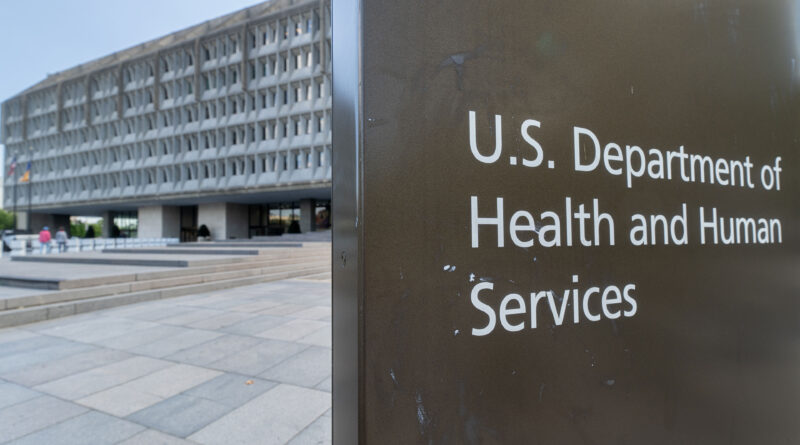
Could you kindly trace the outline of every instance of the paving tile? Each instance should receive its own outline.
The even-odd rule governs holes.
[[[284,324],[256,334],[255,335],[259,337],[288,341],[294,341],[304,337],[318,330],[326,327],[330,328],[329,323],[315,320],[311,320],[293,319]]]
[[[26,386],[34,386],[97,367],[123,360],[130,357],[130,354],[120,351],[104,349],[96,349],[59,359],[33,365],[22,369],[16,372],[4,375],[3,378]]]
[[[328,445],[332,444],[332,418],[324,415],[316,420],[287,443],[287,445]]]
[[[320,320],[331,315],[331,306],[313,306],[303,310],[291,314],[291,317],[301,319]]]
[[[215,316],[223,313],[224,311],[201,308],[191,308],[187,312],[174,316],[165,318],[159,320],[159,323],[184,326],[194,322]]]
[[[96,349],[95,347],[85,344],[72,342],[59,339],[55,339],[51,345],[39,348],[32,348],[26,351],[2,357],[0,360],[0,375],[10,374],[35,365],[52,361],[76,354]]]
[[[236,297],[227,296],[220,298],[216,301],[207,303],[205,307],[213,309],[223,310],[230,311],[230,308],[233,307],[238,306],[247,301],[248,301],[248,298],[241,298],[241,295],[237,295]]]
[[[331,349],[316,346],[312,346],[269,369],[258,376],[267,379],[312,388],[331,376],[332,368],[332,353]]]
[[[255,317],[257,315],[241,312],[227,312],[207,318],[188,324],[187,327],[198,329],[215,330],[247,320]]]
[[[121,335],[129,335],[137,331],[157,326],[153,323],[143,321],[112,317],[104,317],[100,316],[88,321],[66,325],[56,325],[41,332],[48,335],[60,337],[75,341],[87,343],[92,343],[102,341],[103,339],[115,337]]]
[[[176,364],[118,386],[99,392],[78,400],[80,404],[121,417],[129,415],[135,412],[153,405],[163,400],[209,380],[221,374],[220,372],[183,364]]]
[[[315,386],[315,389],[322,390],[320,391],[332,392],[332,377],[329,376],[329,377],[322,381],[322,382]]]
[[[238,407],[257,396],[274,387],[277,383],[233,373],[226,373],[193,388],[188,390],[184,394],[192,396],[199,397],[223,404],[232,408]]]
[[[9,441],[16,439],[84,413],[88,409],[48,396],[42,396],[0,410],[0,440]]]
[[[308,309],[307,305],[296,304],[292,303],[285,303],[280,305],[270,308],[264,310],[260,312],[261,314],[272,315],[289,315]]]
[[[124,316],[140,320],[152,321],[154,322],[168,318],[186,314],[186,313],[194,310],[189,307],[177,305],[166,306],[153,308],[148,310],[140,310]]]
[[[43,444],[54,445],[111,445],[131,437],[144,430],[142,426],[101,413],[95,412],[88,412],[83,414],[23,437],[10,443],[14,445],[39,445]]]
[[[128,416],[127,419],[145,426],[179,437],[184,438],[223,416],[230,411],[230,407],[206,399],[184,395],[177,395],[157,404]]]
[[[228,334],[202,344],[188,348],[166,357],[170,360],[204,366],[225,357],[253,347],[264,341],[253,337],[234,335]]]
[[[309,346],[295,343],[273,340],[266,340],[256,346],[208,364],[210,368],[233,372],[251,376],[255,376],[296,354]]]
[[[126,384],[129,388],[164,398],[167,398],[182,392],[188,389],[212,379],[222,374],[221,372],[185,364],[176,364],[168,367],[132,381]]]
[[[330,394],[323,392],[289,385],[281,384],[190,436],[189,440],[208,445],[217,444],[231,445],[244,444],[283,445],[303,430],[325,412],[331,405]]]
[[[118,444],[119,445],[190,445],[193,443],[183,439],[154,430],[148,429]]]
[[[77,400],[77,403],[119,417],[124,417],[155,404],[161,402],[164,398],[133,389],[125,385],[121,385],[102,391],[98,392],[84,398]]]
[[[330,325],[325,327],[317,330],[308,335],[297,340],[298,343],[300,343],[331,348],[332,346],[332,329]]]
[[[143,345],[174,336],[184,331],[185,328],[167,325],[156,325],[156,326],[136,332],[136,335],[123,334],[118,336],[104,339],[95,343],[100,346],[116,349],[127,350]]]
[[[186,329],[181,332],[171,336],[149,343],[130,348],[129,351],[148,356],[161,358],[191,347],[210,341],[223,335],[221,333],[209,331],[192,329]]]
[[[0,381],[0,409],[20,403],[43,395],[41,393],[13,383],[9,383]]]
[[[0,329],[0,347],[4,348],[9,343],[32,338],[38,337],[41,335],[27,330],[16,328],[7,328],[3,329]]]
[[[101,367],[96,368],[36,386],[35,389],[66,399],[75,400],[83,398],[91,394],[105,390],[159,370],[171,365],[172,363],[147,357],[134,357]]]
[[[283,324],[291,320],[282,316],[259,315],[258,316],[220,329],[221,331],[241,335],[253,335]]]
[[[18,354],[25,353],[39,349],[53,346],[61,344],[65,344],[69,343],[65,340],[48,336],[40,335],[17,339],[3,343],[0,349],[0,358],[3,358]]]
[[[228,310],[233,311],[250,313],[254,313],[270,308],[277,306],[282,303],[274,301],[270,299],[263,299],[256,301],[249,301],[239,305],[228,308]]]

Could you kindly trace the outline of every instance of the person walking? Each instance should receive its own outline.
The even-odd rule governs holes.
[[[41,255],[45,253],[50,253],[50,247],[51,235],[49,229],[46,225],[39,234],[40,250]]]
[[[63,226],[60,226],[55,236],[55,238],[58,248],[58,253],[67,252],[67,246],[68,236]]]

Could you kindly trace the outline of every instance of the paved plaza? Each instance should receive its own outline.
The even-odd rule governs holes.
[[[5,444],[274,444],[331,444],[331,306],[330,281],[296,279],[280,281],[137,304],[0,330],[0,443]]]

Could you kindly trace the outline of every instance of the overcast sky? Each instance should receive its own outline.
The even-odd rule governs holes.
[[[0,0],[0,98],[1,102],[45,78],[48,73],[54,73],[167,34],[243,8],[260,2],[251,0],[67,0]],[[6,174],[4,166],[0,171],[0,175]]]

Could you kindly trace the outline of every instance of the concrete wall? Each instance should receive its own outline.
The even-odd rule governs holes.
[[[247,205],[228,203],[226,207],[226,239],[235,239],[249,238],[249,214]]]
[[[138,238],[178,238],[180,235],[180,220],[179,207],[173,206],[147,206],[138,208]]]
[[[207,226],[211,234],[211,238],[214,240],[225,240],[226,226],[225,211],[226,203],[211,203],[209,204],[202,204],[198,205],[198,229],[203,225]]]
[[[228,203],[212,203],[198,205],[198,228],[205,223],[211,233],[212,240],[220,240],[248,238],[248,231],[249,227],[248,218],[248,205]]]
[[[57,230],[59,226],[63,226],[68,232],[70,225],[69,215],[37,213],[33,213],[31,217],[31,222],[30,231],[37,234],[46,225],[54,234]],[[17,228],[20,230],[28,230],[28,212],[18,212],[17,217]]]

